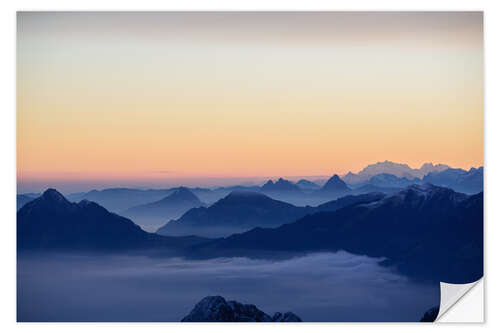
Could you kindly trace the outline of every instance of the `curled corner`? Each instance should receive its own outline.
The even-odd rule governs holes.
[[[439,312],[435,320],[436,321],[440,321],[440,318],[449,310],[480,281],[482,280],[482,278],[474,282],[466,284],[453,284],[442,282],[440,282],[440,303]]]

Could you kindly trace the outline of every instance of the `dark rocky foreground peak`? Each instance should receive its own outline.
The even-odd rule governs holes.
[[[226,301],[222,296],[207,296],[197,303],[191,312],[180,321],[185,322],[301,322],[302,320],[296,315],[291,312],[287,312],[283,314],[279,312],[275,313],[272,317],[260,310],[254,304],[244,304],[234,301]]]

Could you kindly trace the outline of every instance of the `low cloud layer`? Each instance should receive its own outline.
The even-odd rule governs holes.
[[[46,257],[20,257],[18,264],[18,319],[22,321],[178,321],[191,310],[198,301],[209,295],[220,295],[230,300],[254,304],[267,313],[291,311],[299,315],[306,321],[416,321],[429,308],[439,303],[439,286],[418,284],[379,265],[380,259],[358,256],[343,252],[333,253],[320,253],[282,261],[256,260],[242,258],[189,261],[177,258],[153,258],[134,256],[75,256],[65,255]]]

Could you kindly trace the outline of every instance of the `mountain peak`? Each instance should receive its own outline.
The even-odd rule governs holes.
[[[348,191],[350,190],[344,181],[340,179],[340,177],[336,174],[334,174],[325,184],[322,188],[322,191],[328,191],[343,192]]]
[[[43,192],[43,193],[41,197],[44,200],[54,202],[60,202],[69,203],[69,201],[59,192],[56,189],[50,188]]]

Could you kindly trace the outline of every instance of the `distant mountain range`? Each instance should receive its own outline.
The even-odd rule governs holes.
[[[162,235],[177,236],[194,235],[206,237],[224,237],[236,233],[247,231],[255,227],[275,227],[292,222],[308,214],[320,211],[330,211],[361,202],[367,203],[381,198],[384,194],[376,193],[354,196],[348,196],[314,207],[300,207],[284,202],[273,199],[261,193],[246,191],[235,191],[209,207],[196,208],[190,210],[177,220],[172,220],[162,227],[158,229],[157,233]]]
[[[468,196],[449,189],[430,185],[413,185],[395,194],[383,197],[377,201],[347,206],[331,212],[320,212],[306,216],[293,223],[285,224],[277,228],[255,228],[247,232],[195,246],[192,252],[193,256],[209,257],[226,256],[256,256],[271,253],[330,251],[344,250],[356,254],[387,258],[386,264],[395,266],[402,272],[411,276],[452,283],[463,283],[475,281],[483,275],[483,193]]]
[[[262,311],[252,304],[244,304],[234,301],[226,301],[222,296],[209,296],[204,298],[198,303],[195,306],[191,312],[180,321],[185,322],[300,322],[302,321],[298,316],[291,312],[282,313],[276,312],[272,317]]]
[[[54,189],[48,189],[42,195],[23,206],[17,213],[17,242],[18,250],[51,250],[60,249],[100,250],[154,249],[164,249],[171,248],[177,250],[204,241],[204,239],[193,237],[171,238],[145,232],[130,220],[110,212],[96,203],[85,200],[75,203],[68,201],[64,196]]]
[[[299,186],[289,181],[282,178],[280,178],[275,182],[269,180],[262,186],[261,191],[265,193],[282,192],[291,193],[296,192],[294,193],[302,194],[302,191]]]
[[[361,194],[373,192],[394,193],[409,185],[430,183],[435,185],[448,187],[460,192],[471,194],[478,193],[483,190],[483,167],[472,168],[468,171],[461,169],[455,169],[443,164],[424,163],[419,169],[414,169],[405,164],[386,161],[369,165],[357,174],[350,172],[342,177],[334,175],[324,182],[305,179],[294,182],[281,178],[276,181],[269,180],[263,186],[251,185],[237,185],[210,189],[197,187],[188,189],[202,202],[209,206],[235,190],[259,192],[264,193],[274,199],[287,202],[299,206],[311,205],[315,206],[348,194]],[[148,228],[170,219],[179,217],[177,213],[170,214],[167,209],[164,217],[159,216],[162,210],[153,208],[162,200],[180,188],[158,189],[111,188],[100,190],[94,190],[82,193],[75,193],[67,195],[68,200],[75,202],[86,200],[95,202],[111,211],[121,213],[137,220],[136,222]],[[35,193],[24,193],[17,196],[18,210],[27,202],[41,194]],[[146,206],[159,213],[151,217],[143,209],[141,213],[141,206]],[[137,208],[137,214],[134,213]]]
[[[419,169],[413,169],[406,164],[396,163],[389,161],[382,162],[378,162],[367,166],[357,174],[350,172],[341,178],[347,183],[353,185],[368,181],[373,176],[380,174],[390,174],[402,178],[412,179],[415,178],[422,178],[427,174],[431,172],[437,172],[445,170],[449,168],[449,165],[441,164],[424,163]]]
[[[154,202],[133,207],[121,212],[120,214],[133,220],[139,222],[140,225],[144,226],[148,226],[152,229],[156,230],[158,227],[171,219],[177,219],[190,209],[203,206],[203,204],[193,192],[187,188],[183,187],[179,187],[164,198]]]

